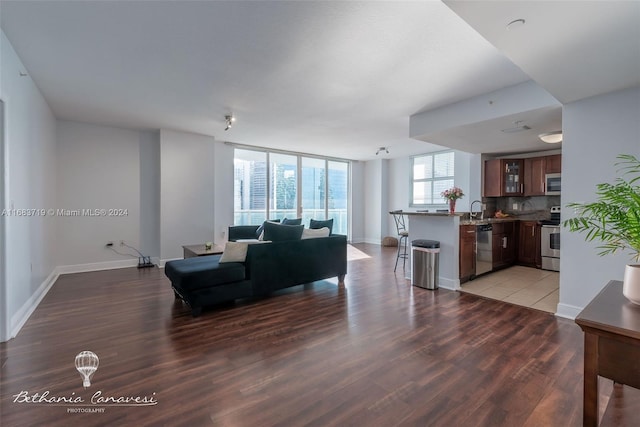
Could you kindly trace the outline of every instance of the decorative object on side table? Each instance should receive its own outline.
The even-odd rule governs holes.
[[[449,204],[449,213],[451,214],[455,213],[456,200],[462,198],[464,195],[463,191],[458,187],[455,186],[440,193],[442,197],[448,200]]]
[[[618,251],[630,251],[635,262],[640,262],[640,162],[634,155],[619,155],[616,165],[621,176],[616,179],[614,184],[608,183],[598,184],[596,193],[598,197],[598,201],[591,203],[571,203],[566,206],[574,209],[577,216],[564,221],[563,226],[569,227],[570,231],[586,232],[585,241],[591,241],[598,240],[602,242],[600,255],[614,254]],[[640,264],[628,264],[625,269],[623,285],[623,295],[633,303],[640,305]]]

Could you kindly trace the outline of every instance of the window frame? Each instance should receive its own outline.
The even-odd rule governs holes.
[[[412,207],[425,208],[429,207],[438,208],[445,208],[449,206],[446,202],[440,203],[415,203],[414,191],[414,187],[416,183],[428,182],[431,183],[432,195],[431,200],[434,201],[433,186],[433,182],[438,181],[453,180],[454,184],[451,186],[455,185],[455,150],[448,149],[450,150],[445,150],[410,156],[410,173],[409,206]],[[415,179],[414,174],[415,160],[419,158],[431,157],[431,161],[432,171],[435,171],[435,158],[437,155],[448,154],[453,154],[453,175],[444,177],[435,177],[420,179]]]

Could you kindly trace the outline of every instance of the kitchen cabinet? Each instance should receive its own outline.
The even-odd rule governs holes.
[[[524,161],[521,159],[494,159],[485,161],[485,167],[484,196],[487,197],[513,196],[521,196],[523,193],[523,177]]]
[[[535,221],[521,221],[519,225],[518,257],[517,264],[537,268],[541,268],[541,258],[540,235],[541,226]]]
[[[561,164],[562,154],[557,155],[545,156],[545,173],[549,174],[550,173],[561,173]]]
[[[515,262],[516,258],[515,222],[511,221],[498,223],[493,223],[492,244],[493,268],[495,269],[511,265]]]
[[[466,282],[475,274],[476,230],[476,225],[460,225],[460,236],[459,240],[460,244],[459,261],[459,276],[462,283]]]
[[[547,165],[546,157],[534,157],[532,158],[528,158],[524,160],[524,196],[530,196],[545,195],[545,185],[546,163]]]

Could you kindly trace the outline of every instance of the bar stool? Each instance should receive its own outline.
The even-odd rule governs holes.
[[[405,264],[408,257],[407,246],[407,242],[409,234],[406,228],[404,215],[402,210],[396,210],[390,212],[393,216],[395,221],[399,243],[398,244],[398,248],[394,272],[396,272],[398,261],[401,257],[403,260],[403,271],[405,268]]]

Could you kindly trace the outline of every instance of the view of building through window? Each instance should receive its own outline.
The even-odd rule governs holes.
[[[346,162],[295,155],[236,149],[234,160],[234,224],[239,225],[257,225],[267,219],[302,218],[303,224],[308,225],[310,219],[320,220],[334,218],[333,232],[339,234],[348,234],[348,212],[349,164]]]

